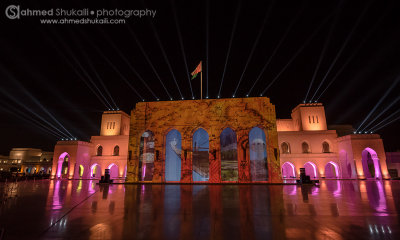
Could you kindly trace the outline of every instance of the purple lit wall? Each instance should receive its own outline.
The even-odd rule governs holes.
[[[282,177],[285,178],[295,178],[296,174],[295,173],[295,168],[293,164],[289,162],[285,162],[282,166]]]
[[[304,166],[306,174],[307,175],[311,177],[309,178],[317,178],[317,168],[315,164],[311,162],[307,162]]]
[[[68,156],[70,155],[66,152],[65,152],[61,154],[58,159],[57,172],[57,177],[60,178],[62,174],[62,167],[64,159],[67,155]]]

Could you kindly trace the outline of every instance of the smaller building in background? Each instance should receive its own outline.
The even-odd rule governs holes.
[[[11,152],[10,150],[9,160],[19,168],[21,173],[30,174],[50,174],[52,169],[53,156],[53,152],[47,152],[40,149],[34,148],[12,148]]]
[[[19,172],[21,168],[21,160],[10,159],[9,156],[6,156],[0,155],[0,172]]]

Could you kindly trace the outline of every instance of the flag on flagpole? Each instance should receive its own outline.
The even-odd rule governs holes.
[[[202,72],[202,63],[201,60],[198,66],[197,66],[195,70],[191,73],[192,77],[191,81],[192,80],[195,78],[196,78],[197,74],[201,72]]]

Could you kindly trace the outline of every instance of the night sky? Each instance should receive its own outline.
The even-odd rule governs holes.
[[[194,97],[200,98],[200,77],[189,83],[189,75],[202,59],[204,69],[203,78],[204,96],[230,98],[236,90],[235,97],[258,96],[263,92],[276,107],[277,118],[289,118],[291,110],[305,99],[310,83],[314,80],[307,98],[308,102],[313,96],[325,105],[328,124],[352,124],[356,129],[379,101],[383,99],[363,126],[378,116],[368,129],[388,117],[384,124],[399,117],[400,103],[399,99],[400,85],[396,80],[400,75],[400,10],[393,1],[198,1],[99,1],[94,5],[88,1],[7,1],[1,1],[0,40],[0,114],[1,138],[0,153],[7,156],[12,147],[35,147],[52,151],[58,138],[47,130],[56,128],[81,140],[89,140],[91,135],[98,135],[102,111],[117,107],[129,113],[138,101],[147,101],[192,98],[191,83]],[[156,10],[155,17],[129,17],[124,24],[41,24],[39,19],[62,19],[58,17],[33,17],[23,16],[19,19],[8,19],[5,14],[8,5],[20,5],[20,9],[83,9],[146,9]],[[395,151],[400,149],[398,138],[400,131],[398,120],[377,131],[384,140],[386,151]]]

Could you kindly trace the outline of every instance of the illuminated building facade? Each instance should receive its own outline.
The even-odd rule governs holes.
[[[281,182],[280,172],[275,108],[266,97],[252,98],[214,99],[154,102],[137,103],[131,114],[131,124],[129,144],[129,154],[127,176],[127,182],[147,181],[152,182],[180,182],[184,183],[201,182],[219,183],[224,182],[237,182],[241,183],[254,182]]]
[[[0,172],[5,171],[3,172],[16,171],[13,169],[17,169],[17,171],[20,171],[21,167],[21,163],[18,164],[18,160],[11,160],[10,161],[9,156],[6,156],[0,155]]]
[[[14,168],[20,169],[20,172],[28,175],[31,174],[49,174],[52,170],[53,152],[47,152],[40,149],[34,148],[12,148],[10,152],[8,162],[11,164],[10,169],[12,172]]]
[[[54,159],[52,177],[60,178],[79,179],[98,179],[103,175],[105,169],[110,169],[111,178],[116,179],[121,179],[125,177],[128,149],[129,127],[129,115],[121,111],[105,111],[102,115],[101,127],[99,136],[92,136],[90,142],[80,141],[58,141],[54,150]]]
[[[106,169],[110,169],[112,179],[124,179],[128,182],[151,182],[155,183],[172,182],[190,183],[195,182],[223,183],[236,182],[242,183],[255,182],[279,182],[283,179],[293,179],[299,177],[300,168],[305,168],[306,174],[313,178],[351,179],[376,178],[389,178],[382,139],[376,134],[349,134],[342,136],[335,130],[328,130],[324,107],[321,103],[299,105],[292,110],[291,119],[276,119],[275,108],[266,97],[248,98],[216,99],[152,102],[143,102],[137,103],[130,116],[122,111],[107,111],[103,113],[100,132],[100,136],[92,136],[90,142],[78,141],[59,141],[54,149],[53,176],[78,179],[99,179]]]
[[[282,177],[287,179],[299,177],[300,168],[305,168],[306,174],[313,178],[340,178],[344,179],[385,178],[389,178],[386,162],[386,158],[382,140],[378,134],[352,134],[338,137],[336,130],[328,130],[324,108],[321,103],[314,103],[312,104],[301,104],[292,110],[291,119],[278,119],[277,124],[279,143],[281,155],[280,160],[282,168]]]

